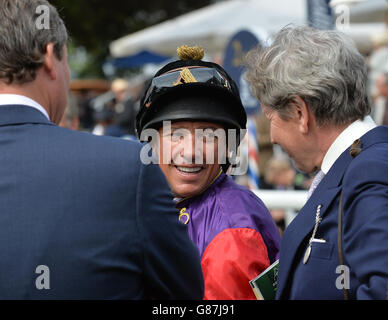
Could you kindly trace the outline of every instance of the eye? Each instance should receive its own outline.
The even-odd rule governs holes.
[[[202,139],[204,143],[209,144],[217,143],[220,141],[224,141],[225,135],[225,134],[224,130],[217,128],[219,129],[213,128],[208,128],[206,129],[201,130],[199,137],[199,139],[203,138]]]
[[[177,142],[184,138],[187,134],[187,130],[180,128],[176,129],[173,129],[171,133],[170,132],[171,141],[176,142]]]
[[[179,133],[180,132],[175,131],[170,134],[171,140],[175,142],[180,140],[181,136],[182,137]]]
[[[212,129],[205,129],[203,133],[204,140],[205,139],[211,140],[217,137],[214,130]]]

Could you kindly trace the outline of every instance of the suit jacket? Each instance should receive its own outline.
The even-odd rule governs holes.
[[[350,147],[339,157],[297,216],[284,232],[281,244],[277,299],[344,299],[342,287],[349,285],[350,299],[386,299],[388,287],[388,135],[388,127],[380,126],[361,136],[362,152],[354,158],[349,153]],[[343,191],[343,220],[342,231],[343,237],[342,246],[345,267],[340,267],[337,244],[338,210],[340,192]],[[303,259],[313,230],[318,205],[321,205],[321,214],[322,220],[318,227],[315,238],[325,240],[326,242],[313,242],[309,259],[305,265]]]
[[[0,299],[145,299],[152,298],[175,299],[201,299],[203,295],[203,281],[198,251],[188,237],[186,227],[179,222],[169,188],[164,177],[156,165],[142,165],[139,155],[141,144],[110,137],[98,137],[57,127],[38,111],[28,106],[0,106]]]

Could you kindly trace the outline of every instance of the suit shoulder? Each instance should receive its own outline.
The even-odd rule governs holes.
[[[71,148],[79,153],[91,153],[97,156],[104,154],[109,154],[110,157],[120,157],[124,156],[126,157],[135,155],[140,153],[142,146],[139,142],[126,140],[121,138],[102,136],[98,136],[85,132],[74,131],[58,127],[56,135],[55,134],[56,143],[60,144],[64,149]]]
[[[139,152],[142,146],[139,142],[127,140],[115,137],[103,136],[99,136],[86,132],[77,131],[73,131],[68,129],[57,127],[58,131],[58,135],[63,137],[64,140],[71,140],[75,143],[91,145],[96,145],[110,147],[121,147],[125,149],[129,147],[133,149],[138,149]]]
[[[361,153],[352,160],[347,169],[344,176],[344,184],[355,181],[356,180],[360,182],[371,180],[380,181],[381,179],[386,180],[386,175],[385,174],[388,170],[388,141],[386,142],[376,143],[361,151]]]
[[[92,173],[93,171],[93,176],[110,174],[115,176],[120,175],[128,177],[128,175],[135,176],[141,171],[142,163],[140,156],[142,146],[140,143],[112,137],[98,136],[89,133],[72,131],[67,129],[57,127],[56,130],[50,130],[51,137],[46,139],[46,143],[40,144],[40,148],[51,150],[51,155],[52,163],[56,163],[67,168],[76,168],[80,171]]]

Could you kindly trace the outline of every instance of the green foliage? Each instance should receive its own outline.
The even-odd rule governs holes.
[[[84,68],[78,72],[80,77],[85,77],[102,75],[102,63],[109,54],[109,46],[110,42],[121,37],[171,18],[176,17],[182,14],[209,4],[212,0],[183,0],[179,1],[157,0],[78,0],[49,0],[57,8],[67,27],[74,47],[84,47],[87,51],[88,58],[84,65]]]

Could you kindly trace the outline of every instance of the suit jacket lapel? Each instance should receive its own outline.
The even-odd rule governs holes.
[[[279,269],[278,296],[281,298],[283,294],[286,294],[285,290],[292,268],[293,262],[298,251],[305,238],[309,236],[315,224],[315,217],[318,205],[321,205],[321,218],[327,214],[327,210],[332,202],[341,190],[341,184],[343,175],[352,158],[349,153],[349,147],[340,157],[322,180],[310,198],[292,222],[284,232],[281,245]]]

